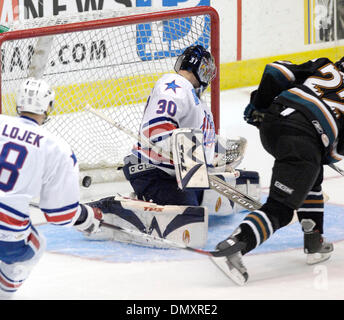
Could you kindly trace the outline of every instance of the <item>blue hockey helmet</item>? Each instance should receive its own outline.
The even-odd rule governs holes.
[[[203,46],[199,45],[195,45],[187,48],[185,50],[178,58],[175,64],[174,68],[176,72],[183,70],[191,71],[194,75],[200,84],[201,90],[203,92],[214,78],[216,75],[216,71],[217,71],[214,58]]]

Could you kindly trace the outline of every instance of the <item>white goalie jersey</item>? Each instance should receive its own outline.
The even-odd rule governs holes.
[[[212,114],[210,109],[204,101],[198,97],[192,84],[182,76],[173,73],[164,75],[158,80],[149,97],[145,109],[140,129],[140,134],[154,144],[165,150],[170,150],[170,138],[174,129],[179,128],[190,128],[201,129],[203,133],[203,141],[206,160],[207,164],[212,165],[214,156],[215,144],[216,140],[215,127]],[[173,175],[175,174],[173,162],[169,159],[165,158],[139,142],[134,147],[132,151],[142,162],[150,163]]]
[[[33,120],[25,117],[13,117],[0,115],[0,205],[1,209],[0,222],[0,236],[7,241],[17,241],[25,238],[30,230],[29,205],[33,198],[40,197],[40,206],[48,222],[61,225],[72,225],[78,214],[79,194],[78,164],[74,155],[68,145],[63,141],[53,136]]]

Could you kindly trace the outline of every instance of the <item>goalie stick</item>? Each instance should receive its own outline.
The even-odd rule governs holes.
[[[224,250],[218,251],[209,251],[195,248],[179,243],[166,239],[158,237],[138,231],[133,230],[120,227],[116,225],[111,224],[101,221],[100,226],[112,229],[132,235],[138,236],[144,239],[148,242],[152,241],[171,246],[172,247],[182,249],[196,253],[213,257],[221,257],[231,255],[238,251],[238,247],[230,247]],[[244,248],[239,248],[240,250]]]
[[[209,175],[210,187],[212,189],[248,210],[253,211],[259,209],[262,205],[262,204],[249,196],[241,192],[233,187],[229,185],[224,181],[217,177],[213,175]],[[174,158],[171,154],[166,152],[153,144],[147,139],[134,133],[130,130],[115,121],[101,112],[93,108],[89,104],[85,106],[85,109],[89,111],[128,135],[147,146],[151,148],[155,151],[161,154],[168,159]]]
[[[262,205],[261,203],[252,198],[233,187],[231,186],[221,179],[219,177],[211,175],[210,177],[209,175],[210,184],[211,188],[219,193],[224,196],[236,203],[250,211],[258,210]]]
[[[200,254],[212,257],[221,257],[230,255],[234,253],[232,247],[229,247],[228,249],[220,251],[209,251],[195,248],[163,238],[151,235],[143,232],[125,228],[112,224],[102,221],[101,220],[100,226],[118,231],[124,233],[138,237],[148,242],[153,242],[172,247],[172,248],[181,249]],[[39,205],[31,202],[30,206],[37,209],[40,209]]]

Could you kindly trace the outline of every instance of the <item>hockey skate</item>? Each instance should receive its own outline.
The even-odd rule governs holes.
[[[306,259],[306,263],[310,265],[325,261],[329,259],[334,248],[332,243],[328,243],[317,230],[313,230],[315,225],[314,221],[310,219],[302,219],[301,223],[304,233],[304,251],[307,255]]]
[[[248,275],[247,270],[242,261],[242,257],[241,250],[244,249],[245,245],[243,242],[239,242],[236,238],[229,238],[221,242],[215,248],[220,251],[227,249],[231,246],[235,251],[235,247],[237,247],[237,252],[229,256],[223,257],[212,257],[210,258],[219,269],[223,272],[234,282],[238,285],[242,286],[246,283],[248,279]]]

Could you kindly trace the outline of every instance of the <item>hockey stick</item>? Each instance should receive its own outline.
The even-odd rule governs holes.
[[[171,246],[172,247],[182,249],[196,253],[213,257],[219,257],[228,256],[233,254],[238,251],[237,246],[234,251],[232,247],[230,247],[227,249],[219,251],[208,251],[191,247],[166,239],[158,237],[138,231],[133,230],[120,227],[116,225],[111,224],[101,221],[100,226],[119,231],[127,234],[132,235],[138,236],[148,242],[152,242],[152,241]],[[239,248],[240,250],[244,248]]]
[[[344,176],[344,170],[343,170],[337,166],[333,164],[328,164],[329,168],[330,167],[341,175]]]
[[[254,199],[231,186],[221,179],[219,177],[211,175],[210,177],[209,175],[210,184],[211,188],[219,193],[224,196],[236,203],[250,211],[258,210],[262,205],[262,204]]]
[[[248,210],[253,211],[259,209],[262,205],[261,203],[252,198],[236,189],[228,184],[224,181],[217,177],[213,175],[209,175],[210,187],[212,189]],[[166,152],[153,144],[147,139],[134,133],[130,130],[115,121],[114,120],[88,105],[84,108],[97,116],[138,141],[143,142],[143,144],[161,154],[167,159],[171,159],[171,154]]]

